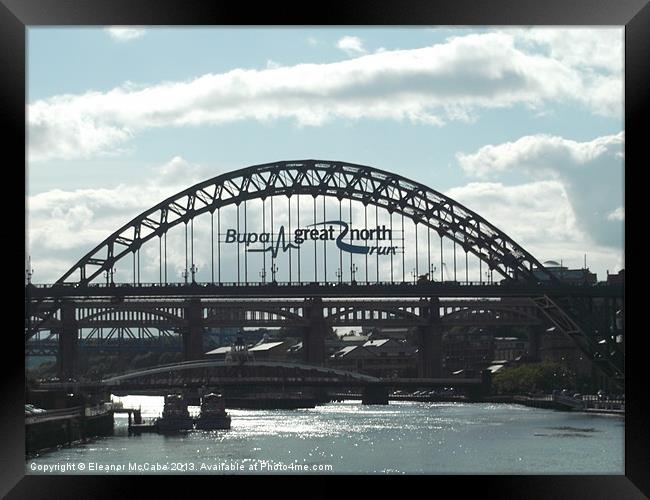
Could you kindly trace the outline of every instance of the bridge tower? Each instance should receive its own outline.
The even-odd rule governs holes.
[[[328,330],[328,326],[324,317],[322,300],[320,297],[306,300],[305,305],[304,317],[308,320],[308,325],[303,328],[303,360],[309,364],[323,365],[325,360],[325,340]]]
[[[427,299],[421,299],[420,315],[427,320],[427,324],[418,327],[417,333],[418,343],[418,376],[421,378],[440,378],[442,369],[442,328],[440,314],[440,305],[438,297]]]
[[[58,350],[59,354],[58,367],[59,377],[63,380],[74,376],[77,366],[78,328],[76,317],[76,309],[73,303],[68,301],[64,301],[61,306],[61,327],[58,333]]]
[[[183,352],[184,360],[191,360],[200,359],[203,355],[203,327],[202,306],[200,298],[193,298],[186,301],[184,311],[186,326],[183,336]]]

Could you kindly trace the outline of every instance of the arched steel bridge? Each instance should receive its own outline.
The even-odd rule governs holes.
[[[388,393],[388,388],[401,389],[452,387],[463,389],[470,395],[479,396],[489,388],[489,382],[481,378],[400,378],[382,379],[355,372],[298,363],[288,363],[272,361],[249,361],[238,363],[213,360],[199,360],[158,366],[147,369],[133,371],[96,382],[85,382],[67,381],[38,383],[38,388],[56,391],[109,392],[113,394],[166,394],[171,391],[181,391],[190,395],[215,390],[228,394],[265,390],[271,387],[282,390],[293,389],[318,389],[322,390],[361,389],[365,392],[384,392],[384,399]]]
[[[433,229],[440,235],[460,245],[465,252],[472,253],[507,280],[520,277],[534,281],[533,268],[547,274],[549,280],[554,280],[554,276],[546,271],[543,265],[509,236],[476,213],[447,196],[424,185],[401,176],[371,167],[346,163],[315,160],[285,161],[253,166],[220,175],[195,185],[170,197],[136,217],[113,233],[70,268],[57,282],[84,285],[112,269],[116,262],[130,255],[135,255],[144,243],[156,237],[162,237],[174,226],[188,223],[201,214],[214,212],[228,205],[238,205],[252,199],[264,199],[276,196],[310,195],[314,197],[325,196],[359,201],[365,206],[371,205],[411,219],[414,223]]]
[[[141,214],[117,230],[84,256],[51,286],[27,285],[26,343],[39,329],[51,328],[59,331],[60,354],[69,360],[75,351],[79,328],[121,326],[125,319],[140,318],[146,326],[167,327],[181,318],[184,349],[190,359],[200,355],[202,327],[237,323],[244,326],[261,319],[304,324],[306,361],[322,363],[324,331],[330,326],[351,320],[388,325],[391,321],[414,322],[426,333],[421,338],[439,337],[441,318],[438,300],[444,297],[525,297],[537,310],[530,317],[539,317],[573,339],[581,350],[609,377],[620,381],[623,376],[623,354],[601,323],[595,321],[593,304],[614,313],[622,299],[622,291],[601,288],[571,287],[562,284],[534,257],[505,233],[460,203],[422,184],[392,173],[367,166],[316,160],[277,162],[253,166],[220,175],[179,192]],[[356,284],[350,253],[351,283],[294,283],[248,283],[226,284],[214,280],[214,262],[212,268],[212,281],[206,284],[192,283],[184,286],[167,281],[165,256],[165,280],[162,271],[162,244],[171,228],[185,224],[185,278],[188,274],[187,227],[192,227],[192,270],[194,266],[193,220],[203,214],[210,214],[212,231],[215,211],[218,225],[220,211],[227,206],[236,205],[239,231],[239,206],[255,199],[262,200],[262,224],[266,223],[265,200],[270,199],[273,227],[273,199],[280,196],[289,198],[289,231],[291,235],[291,197],[296,196],[299,210],[300,196],[313,196],[314,225],[331,223],[316,220],[316,198],[323,198],[323,217],[326,217],[325,198],[338,199],[341,218],[341,199],[350,200],[350,224],[352,220],[352,202],[361,203],[366,211],[365,227],[367,232],[367,208],[374,205],[377,224],[379,208],[390,213],[391,228],[394,213],[402,217],[402,239],[405,217],[415,224],[416,272],[418,260],[418,225],[440,235],[440,262],[443,263],[443,237],[454,244],[454,280],[450,283],[435,283],[428,273],[406,287],[404,259],[402,255],[402,284],[393,283],[391,255],[391,282],[379,281],[379,255],[375,283],[369,283],[366,258],[366,283]],[[465,252],[465,271],[468,272],[467,256],[471,254],[502,278],[501,283],[461,283],[456,280],[456,245]],[[334,297],[384,298],[420,298],[418,314],[409,313],[408,305],[396,305],[387,313],[375,304],[353,305],[338,311],[328,310],[327,299]],[[139,280],[140,248],[159,237],[160,283],[144,285]],[[264,309],[248,303],[240,308],[232,304],[225,308],[210,304],[210,300],[227,297],[268,298],[276,299],[302,297],[306,302],[298,308],[268,303]],[[113,284],[113,272],[116,262],[133,258],[133,285]],[[425,377],[436,370],[428,359],[438,348],[428,340],[422,351]],[[125,302],[146,300],[159,306],[144,313],[129,309]],[[165,302],[172,298],[183,300],[182,304],[166,307]],[[291,274],[291,241],[284,250],[289,249],[289,278]],[[469,313],[459,313],[461,319],[472,320]],[[427,239],[427,255],[431,256],[430,243]],[[211,236],[212,256],[214,261],[214,240]],[[298,273],[300,277],[300,255],[298,251]],[[102,273],[106,278],[106,287],[101,282]],[[88,314],[82,311],[94,308],[95,312]]]
[[[152,368],[129,372],[118,376],[108,378],[101,381],[104,385],[116,388],[134,383],[165,386],[172,385],[182,386],[189,384],[241,384],[243,378],[248,378],[247,383],[253,383],[258,379],[266,383],[274,377],[280,383],[285,384],[289,382],[300,383],[306,380],[324,382],[356,382],[360,383],[379,382],[378,378],[363,374],[336,369],[298,363],[288,363],[272,361],[248,361],[243,364],[214,360],[201,360],[157,366]]]

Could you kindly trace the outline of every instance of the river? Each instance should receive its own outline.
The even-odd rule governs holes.
[[[232,428],[227,431],[195,431],[175,436],[152,434],[129,436],[126,416],[115,415],[115,435],[45,452],[26,461],[26,474],[308,474],[380,473],[399,474],[624,474],[624,419],[620,417],[548,410],[508,404],[392,402],[388,405],[364,406],[358,400],[325,404],[312,409],[288,410],[231,410]],[[144,420],[156,417],[162,412],[163,398],[127,396],[113,399],[123,401],[126,407],[141,407]],[[198,408],[190,407],[190,412],[197,412]]]

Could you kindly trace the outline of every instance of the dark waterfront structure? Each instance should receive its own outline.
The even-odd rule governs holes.
[[[324,341],[331,329],[345,326],[414,328],[417,347],[417,378],[431,380],[442,378],[442,333],[445,326],[513,325],[529,329],[528,351],[533,360],[540,357],[540,335],[550,327],[571,341],[609,383],[621,387],[624,375],[624,304],[622,283],[599,284],[566,282],[494,225],[452,199],[417,182],[372,167],[319,160],[267,163],[230,172],[197,184],[159,203],[113,233],[75,264],[54,285],[26,285],[26,350],[41,342],[56,343],[61,379],[76,377],[79,348],[86,345],[114,345],[115,339],[129,341],[177,338],[185,360],[200,360],[205,353],[203,333],[207,328],[286,327],[302,333],[300,352],[304,364],[323,367],[328,357]],[[199,215],[210,219],[210,280],[196,280],[194,221]],[[173,282],[168,274],[167,233],[178,226],[185,231],[185,269],[182,283]],[[145,246],[157,253],[158,281],[141,282],[140,254]],[[117,283],[114,279],[118,264],[132,271],[132,283]],[[406,270],[406,254],[414,258],[415,268]]]
[[[60,445],[67,444],[98,436],[108,436],[113,434],[114,422],[112,405],[104,404],[90,406],[85,405],[55,410],[49,410],[43,414],[26,417],[25,437],[26,453],[29,455],[48,448],[54,448]]]

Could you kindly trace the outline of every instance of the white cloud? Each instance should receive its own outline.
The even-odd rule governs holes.
[[[536,45],[548,50],[550,56],[572,66],[605,70],[612,73],[619,73],[623,70],[624,54],[624,28],[559,28],[555,27],[551,28],[536,27],[532,29],[505,30],[514,36],[518,42],[530,45]]]
[[[621,117],[622,89],[622,74],[602,75],[573,66],[573,61],[528,52],[516,45],[514,36],[504,31],[455,37],[434,46],[407,50],[388,50],[334,63],[310,64],[255,70],[236,69],[222,74],[207,74],[187,81],[169,82],[137,88],[129,84],[104,92],[89,92],[78,95],[61,95],[33,102],[28,109],[29,161],[57,158],[65,159],[113,153],[141,131],[154,127],[216,125],[245,120],[267,121],[283,118],[293,119],[300,126],[318,126],[332,120],[385,119],[430,124],[439,126],[451,120],[475,121],[478,110],[524,105],[536,108],[553,101],[576,101],[591,108],[593,112]]]
[[[586,27],[578,28],[548,28],[539,27],[530,29],[505,30],[514,36],[517,44],[534,49],[540,48],[548,53],[548,56],[564,64],[581,72],[584,84],[592,90],[581,98],[585,104],[601,115],[612,116],[622,116],[623,91],[622,76],[624,60],[624,31],[622,27],[613,28],[609,27],[601,28]]]
[[[523,245],[535,245],[551,241],[563,242],[584,240],[585,236],[581,232],[576,223],[576,218],[563,185],[559,181],[551,180],[512,186],[492,182],[470,183],[464,186],[450,189],[445,194],[476,212]]]
[[[113,26],[104,29],[112,39],[119,42],[126,42],[134,40],[142,37],[146,32],[144,28],[134,26],[128,27]]]
[[[567,167],[571,168],[583,166],[604,155],[619,153],[624,140],[622,132],[614,135],[599,137],[591,141],[579,142],[561,137],[542,134],[522,137],[513,142],[508,142],[496,145],[487,145],[480,148],[477,152],[470,154],[458,153],[456,157],[461,168],[468,174],[483,178],[513,169],[523,170],[534,175],[545,174]]]
[[[484,146],[474,153],[458,153],[456,157],[460,166],[466,173],[480,178],[497,177],[507,171],[516,171],[536,179],[549,178],[557,180],[566,191],[568,199],[576,215],[578,225],[598,244],[621,248],[623,243],[623,227],[620,220],[611,215],[613,210],[621,205],[623,198],[623,179],[624,161],[621,154],[625,137],[622,133],[599,137],[590,141],[580,142],[556,136],[542,135],[526,136],[512,142]]]
[[[364,54],[367,52],[363,47],[362,41],[359,37],[349,36],[343,36],[337,43],[337,47],[345,52],[350,55],[355,55]]]
[[[581,267],[585,253],[587,253],[589,267],[599,275],[599,279],[604,279],[605,271],[624,268],[623,249],[595,243],[592,233],[585,232],[579,223],[568,194],[561,182],[556,180],[550,180],[511,186],[490,182],[473,183],[448,190],[445,194],[478,213],[521,245],[541,262],[548,260],[563,260],[564,265],[574,268]]]
[[[93,248],[113,232],[139,214],[178,192],[202,180],[218,175],[214,170],[190,163],[180,157],[175,157],[163,165],[151,168],[151,180],[144,185],[119,185],[113,188],[91,189],[82,189],[67,191],[57,189],[31,196],[27,198],[28,218],[28,243],[33,262],[38,263],[40,281],[54,281],[88,251]]]
[[[623,221],[625,217],[624,212],[624,208],[621,206],[616,209],[607,215],[607,220],[614,221]]]

